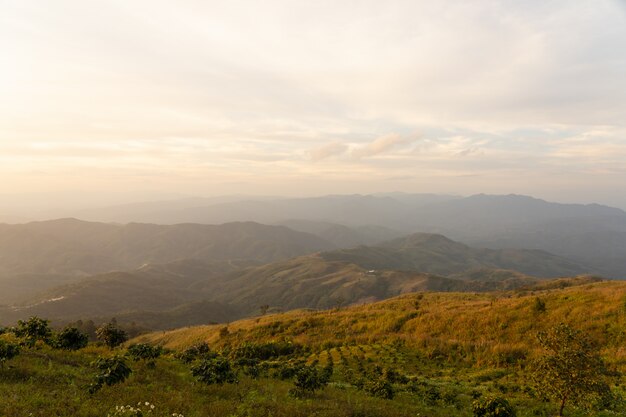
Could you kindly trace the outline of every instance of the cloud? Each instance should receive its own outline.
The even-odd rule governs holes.
[[[378,138],[366,145],[357,147],[351,151],[352,157],[358,159],[370,157],[385,153],[400,146],[409,144],[417,140],[418,136],[404,136],[397,134],[389,134]]]
[[[333,142],[310,150],[306,152],[309,157],[312,161],[319,161],[333,156],[337,156],[342,154],[346,152],[349,146],[339,142]]]

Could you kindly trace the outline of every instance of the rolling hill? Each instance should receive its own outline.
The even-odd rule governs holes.
[[[541,278],[578,275],[592,271],[555,256],[541,251],[474,249],[439,235],[416,234],[372,247],[363,246],[303,256],[261,265],[244,262],[225,261],[208,263],[192,260],[156,265],[147,265],[132,271],[101,274],[50,290],[14,309],[12,314],[5,317],[14,319],[37,315],[65,321],[98,317],[115,316],[145,325],[157,323],[160,328],[169,328],[175,325],[234,319],[256,314],[262,304],[283,311],[300,308],[326,309],[341,305],[348,305],[376,301],[415,291],[478,292],[510,289],[537,284]],[[218,314],[218,306],[224,306],[222,313]]]

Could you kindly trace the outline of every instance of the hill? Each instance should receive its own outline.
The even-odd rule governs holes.
[[[294,231],[283,226],[269,226],[251,222],[216,225],[181,224],[169,226],[133,223],[125,225],[85,222],[73,219],[58,220],[14,225],[0,224],[0,286],[3,290],[2,301],[15,300],[15,295],[35,290],[40,290],[76,280],[72,278],[114,271],[131,270],[150,263],[165,263],[183,259],[197,259],[205,262],[242,259],[264,262],[269,262],[315,252],[320,250],[334,248],[333,244],[311,234]],[[48,284],[46,275],[51,276]]]
[[[579,275],[590,271],[568,261],[541,251],[474,249],[439,235],[416,234],[372,247],[363,246],[310,255],[259,265],[234,261],[209,263],[192,260],[178,261],[170,264],[148,265],[133,271],[101,274],[70,284],[51,289],[15,308],[9,318],[15,319],[38,315],[64,321],[117,315],[120,320],[131,320],[146,326],[156,323],[162,328],[212,321],[230,320],[256,314],[262,304],[282,311],[300,308],[326,309],[337,306],[376,301],[415,291],[451,291],[478,292],[513,289],[539,282],[540,278]],[[170,314],[172,308],[186,313]],[[220,314],[217,306],[229,307]]]
[[[374,247],[361,246],[356,248],[342,249],[321,253],[323,258],[330,261],[340,261],[353,263],[368,269],[387,269],[419,271],[442,275],[456,274],[479,268],[516,270],[525,274],[541,277],[552,277],[574,275],[594,272],[591,268],[586,267],[543,251],[535,250],[513,249],[494,250],[473,248],[437,234],[418,233],[406,237],[386,242]]]
[[[388,343],[401,343],[425,354],[442,356],[444,360],[478,363],[494,363],[507,360],[507,355],[531,355],[538,347],[536,340],[528,336],[562,322],[583,330],[604,346],[606,354],[624,367],[626,363],[619,353],[626,340],[624,306],[626,298],[626,282],[605,282],[587,283],[578,281],[577,285],[566,288],[539,289],[535,287],[495,293],[450,293],[422,292],[403,295],[389,300],[327,311],[301,310],[241,320],[228,324],[229,336],[219,335],[223,325],[198,326],[140,336],[135,342],[147,342],[175,349],[180,349],[201,341],[209,342],[213,346],[237,345],[246,341],[256,343],[284,338],[312,347]],[[545,312],[535,311],[534,304],[538,297],[546,304]],[[565,286],[567,281],[560,281],[560,286]]]
[[[530,249],[544,250],[593,267],[604,275],[619,279],[626,277],[626,213],[620,209],[594,204],[561,204],[521,195],[476,195],[465,197],[425,194],[384,193],[371,195],[334,195],[311,198],[245,198],[225,200],[192,200],[185,202],[155,203],[144,207],[131,216],[124,217],[124,209],[109,217],[124,222],[136,219],[165,223],[191,222],[213,224],[234,221],[255,221],[274,224],[297,220],[302,228],[311,228],[301,222],[327,223],[355,228],[365,225],[377,226],[406,233],[419,232],[438,233],[475,247]],[[380,240],[368,240],[345,229],[326,229],[318,224],[316,230],[308,230],[340,243],[341,248],[358,244],[378,244]],[[82,212],[86,219],[93,218]],[[396,237],[387,235],[386,239]]]

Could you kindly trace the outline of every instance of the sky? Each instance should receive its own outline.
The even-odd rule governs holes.
[[[115,0],[99,1],[0,0],[0,200],[33,204],[84,204],[185,195],[263,194],[300,196],[339,193],[405,192],[526,194],[557,201],[609,204],[626,208],[626,0],[569,0],[329,1],[323,0],[205,1]]]

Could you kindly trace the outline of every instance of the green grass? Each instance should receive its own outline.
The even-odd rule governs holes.
[[[585,331],[604,346],[603,355],[613,369],[626,370],[626,354],[623,347],[626,340],[626,283],[600,283],[587,286],[547,290],[533,293],[515,292],[487,294],[413,294],[378,303],[330,311],[299,311],[239,321],[228,325],[228,335],[221,331],[225,325],[188,328],[145,335],[133,341],[159,344],[174,350],[158,359],[154,369],[140,362],[131,364],[134,371],[129,380],[91,395],[87,389],[96,370],[89,364],[100,355],[112,355],[108,349],[94,345],[77,352],[63,352],[42,345],[37,349],[27,349],[0,369],[0,416],[107,416],[118,406],[149,402],[156,407],[153,416],[171,416],[173,412],[189,416],[260,417],[336,416],[341,417],[433,417],[472,416],[471,403],[476,395],[505,397],[517,410],[519,417],[548,416],[554,413],[554,406],[538,399],[529,385],[527,371],[528,359],[540,354],[533,334],[561,321],[566,321]],[[265,377],[255,380],[239,373],[239,384],[206,387],[191,376],[190,366],[175,358],[174,352],[199,341],[207,341],[214,350],[233,348],[244,342],[285,341],[304,346],[291,356],[272,360],[300,360],[322,367],[332,358],[334,370],[329,386],[304,398],[297,399],[288,394],[294,382]],[[394,370],[406,379],[394,383],[395,399],[387,400],[373,397],[359,387],[379,371]],[[626,416],[623,405],[620,412],[590,412],[569,407],[568,416]],[[546,313],[533,313],[532,306],[537,295],[546,302]],[[625,387],[613,386],[614,392],[626,396]]]

